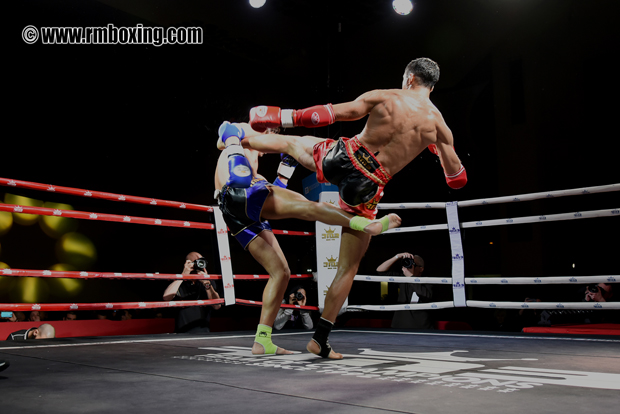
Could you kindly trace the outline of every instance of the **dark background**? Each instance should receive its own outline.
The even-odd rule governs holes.
[[[437,159],[426,151],[389,182],[383,202],[445,202],[618,183],[617,140],[617,2],[590,0],[417,0],[410,16],[394,14],[390,0],[269,0],[263,9],[252,9],[245,0],[189,1],[159,1],[31,0],[14,3],[4,25],[4,130],[0,148],[0,177],[209,205],[213,205],[213,173],[219,152],[215,148],[218,126],[223,120],[246,121],[250,107],[262,104],[293,108],[352,100],[367,90],[400,87],[405,66],[415,57],[430,57],[438,62],[443,73],[431,96],[454,133],[456,149],[468,171],[469,183],[457,192],[447,186]],[[467,275],[538,276],[616,274],[617,218],[600,219],[467,230],[463,231]],[[185,254],[196,249],[209,259],[209,272],[220,273],[213,232],[81,221],[78,230],[96,243],[97,259],[89,271],[181,273]],[[204,39],[202,45],[28,45],[20,39],[24,26],[102,27],[112,23],[117,27],[144,26],[203,27]],[[451,269],[449,239],[443,232],[434,231],[375,237],[358,273],[369,274],[388,257],[406,251],[422,255],[426,261],[426,276],[449,276]],[[617,207],[617,192],[523,203],[460,209],[461,221],[560,213]],[[0,238],[0,260],[14,268],[45,269],[56,263],[55,242],[36,227],[15,225]],[[212,222],[210,214],[102,201],[1,187],[0,195],[9,192],[42,200],[70,203],[77,210]],[[47,288],[40,301],[160,300],[165,282],[84,281],[78,299],[68,299],[61,289]],[[496,300],[539,296],[549,300],[577,299],[573,288],[496,287],[469,292],[470,298]],[[293,273],[303,273],[314,266],[313,239],[289,236],[279,236]],[[402,211],[403,226],[446,223],[443,211]],[[324,137],[353,136],[363,128],[363,120],[310,131],[292,130]],[[265,272],[231,239],[234,273],[261,273]],[[355,285],[350,303],[381,303],[379,284]],[[239,298],[259,299],[264,282],[236,283]],[[279,158],[266,155],[260,167],[267,179],[274,179]],[[314,224],[287,220],[272,223],[274,228],[314,230]],[[288,188],[301,192],[301,179],[310,174],[299,167]],[[3,279],[0,300],[9,301],[16,282]],[[450,290],[440,293],[438,300],[451,298]]]

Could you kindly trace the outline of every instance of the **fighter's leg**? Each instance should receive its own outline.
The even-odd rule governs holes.
[[[265,201],[261,214],[261,218],[274,220],[281,219],[294,218],[309,221],[320,221],[328,224],[348,227],[351,219],[352,215],[328,203],[321,203],[310,201],[298,193],[278,187],[271,187],[271,193]]]
[[[312,340],[307,345],[307,350],[312,353],[319,355],[323,349],[324,354],[322,356],[332,359],[343,359],[342,354],[337,353],[332,350],[326,355],[324,349],[329,348],[328,335],[334,322],[351,289],[353,281],[358,269],[360,262],[368,247],[371,235],[350,229],[343,228],[339,257],[338,269],[335,277],[328,291],[325,301],[325,307],[321,316],[324,323],[319,325]]]
[[[279,309],[290,278],[290,270],[285,257],[273,233],[269,231],[262,231],[248,246],[248,250],[257,261],[263,266],[270,276],[270,277],[264,289],[262,299],[263,303],[259,323],[259,327],[258,331],[261,331],[263,338],[259,338],[259,334],[257,331],[257,342],[254,342],[252,349],[253,354],[275,353],[278,354],[290,354],[291,352],[276,346],[272,343],[270,338],[271,330]]]
[[[339,208],[327,203],[319,203],[308,200],[300,194],[289,190],[278,187],[272,187],[271,193],[267,198],[264,204],[261,214],[263,218],[272,220],[290,218],[295,218],[307,221],[319,221],[327,224],[348,227],[353,227],[371,235],[377,235],[388,229],[394,228],[400,226],[401,222],[400,217],[395,214],[390,214],[378,220],[371,220],[348,213]]]
[[[310,171],[316,171],[316,168],[313,157],[313,149],[314,145],[326,139],[309,136],[300,136],[273,134],[264,134],[247,137],[242,141],[242,145],[264,153],[285,153],[292,156],[302,165]]]

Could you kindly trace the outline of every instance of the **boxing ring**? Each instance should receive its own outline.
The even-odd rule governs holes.
[[[324,410],[328,412],[478,413],[481,409],[504,413],[521,413],[529,409],[540,413],[581,412],[595,408],[600,414],[617,411],[617,394],[620,389],[620,340],[616,337],[453,332],[423,332],[361,329],[335,329],[330,337],[332,345],[346,358],[339,361],[324,360],[303,350],[313,332],[283,331],[273,333],[276,345],[301,352],[280,356],[252,356],[250,350],[255,333],[242,331],[196,336],[186,334],[112,337],[60,338],[21,342],[0,341],[0,359],[11,360],[11,367],[0,375],[3,405],[10,413],[43,408],[48,412],[110,412],[117,409],[145,412],[173,409],[269,413],[295,410]],[[16,277],[171,280],[208,278],[222,281],[224,297],[218,300],[90,303],[42,303],[0,304],[1,311],[169,308],[215,304],[261,306],[260,302],[236,298],[235,281],[266,280],[269,275],[233,274],[228,236],[219,208],[0,178],[0,185],[115,201],[201,211],[213,215],[213,223],[205,223],[0,204],[0,211],[69,217],[80,219],[167,227],[192,228],[217,232],[222,275],[202,275],[2,269],[0,275]],[[358,275],[356,281],[452,285],[453,301],[385,306],[351,305],[346,309],[388,311],[460,307],[524,309],[620,309],[616,303],[491,302],[466,300],[465,286],[487,285],[617,283],[619,275],[533,278],[466,278],[460,229],[600,217],[618,217],[619,209],[614,209],[459,223],[458,210],[469,206],[525,201],[545,197],[570,196],[620,190],[619,183],[608,186],[453,203],[380,204],[380,209],[446,209],[447,224],[398,228],[386,234],[436,230],[448,231],[452,255],[452,277],[426,278],[398,278]],[[273,230],[279,236],[316,236],[308,232]],[[313,279],[313,274],[294,274],[291,279]],[[301,309],[319,310],[311,305]]]

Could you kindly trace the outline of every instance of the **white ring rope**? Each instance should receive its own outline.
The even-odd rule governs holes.
[[[458,203],[460,207],[465,207],[516,202],[537,200],[538,199],[545,199],[567,196],[583,195],[614,191],[620,191],[620,183],[606,185],[573,189],[553,191],[492,198],[469,200]],[[416,209],[439,208],[445,208],[445,203],[439,202],[433,202],[429,203],[379,203],[377,209]]]
[[[396,283],[452,284],[454,297],[453,302],[443,302],[391,305],[349,305],[346,310],[363,310],[386,311],[436,309],[459,307],[522,309],[584,309],[589,310],[612,309],[620,309],[620,303],[594,302],[567,302],[563,303],[543,302],[497,302],[464,300],[464,287],[468,285],[512,285],[620,283],[620,275],[578,276],[534,277],[512,277],[508,278],[496,277],[483,277],[463,278],[462,271],[464,259],[460,245],[460,228],[470,228],[557,221],[602,217],[620,217],[619,208],[588,211],[492,220],[458,223],[457,207],[464,207],[515,202],[616,191],[620,191],[620,184],[607,185],[512,196],[444,203],[386,203],[377,205],[379,209],[413,209],[442,208],[447,210],[449,224],[440,224],[391,229],[384,233],[388,234],[434,230],[449,230],[451,242],[453,270],[452,278],[422,277],[400,277],[359,275],[355,276],[354,281],[362,281]]]
[[[382,276],[364,275],[356,275],[354,278],[355,281],[380,282],[385,282],[408,283],[413,284],[417,283],[426,284],[452,284],[452,278],[424,277],[415,277],[417,278],[409,277],[405,278],[405,277]]]
[[[501,302],[479,301],[467,301],[467,307],[484,308],[520,309],[557,309],[561,310],[566,309],[595,310],[610,309],[620,309],[620,302],[564,302],[560,303],[554,302]]]
[[[483,221],[467,222],[461,223],[461,228],[466,228],[485,227],[516,224],[537,223],[588,218],[620,216],[620,208],[614,208],[612,209],[596,210],[588,211],[535,216],[531,216],[503,219],[498,219]],[[388,230],[381,234],[412,232],[434,230],[448,230],[448,224],[438,224],[434,225],[396,228]],[[458,207],[461,207],[460,202]]]
[[[483,285],[513,285],[536,284],[584,284],[607,283],[617,283],[620,279],[620,275],[602,275],[598,276],[570,276],[538,277],[534,278],[530,277],[521,277],[499,278],[492,277],[486,278],[466,278],[465,282],[470,284]]]
[[[352,310],[385,311],[413,310],[420,310],[441,309],[454,308],[454,303],[451,301],[443,301],[445,302],[423,303],[400,304],[398,305],[350,305],[347,307],[347,311]]]

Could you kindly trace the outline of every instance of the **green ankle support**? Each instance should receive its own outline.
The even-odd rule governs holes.
[[[364,232],[364,230],[369,224],[377,222],[381,223],[382,227],[382,232],[384,232],[388,229],[389,225],[389,216],[387,215],[379,219],[371,220],[367,218],[360,216],[356,216],[352,218],[349,223],[351,229],[360,231]]]
[[[255,342],[256,342],[263,346],[265,354],[276,354],[278,347],[274,344],[272,342],[271,338],[272,328],[265,325],[259,324],[257,330],[255,338]]]

